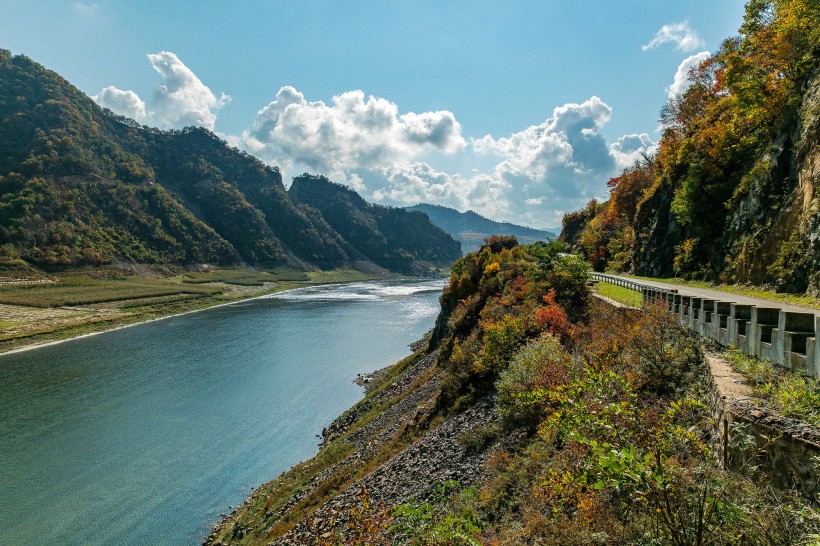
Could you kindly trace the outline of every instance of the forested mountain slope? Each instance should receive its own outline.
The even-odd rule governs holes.
[[[326,221],[318,211],[289,199],[279,171],[230,146],[203,128],[189,128],[179,131],[163,131],[143,126],[104,110],[64,79],[26,57],[0,49],[0,257],[7,262],[19,258],[30,264],[47,268],[105,264],[118,261],[164,264],[243,264],[266,267],[346,267],[365,259],[339,232]],[[413,247],[405,249],[399,270],[406,271],[415,259],[440,262],[457,258],[440,250],[458,243],[440,233],[422,216]],[[390,269],[397,261],[375,260]],[[385,252],[396,252],[390,239]]]
[[[657,155],[627,169],[622,175],[610,181],[610,199],[604,203],[591,202],[586,209],[565,216],[562,238],[587,254],[597,269],[608,267],[651,276],[678,275],[730,282],[773,284],[781,291],[820,293],[820,35],[820,3],[808,0],[750,1],[739,36],[726,39],[718,52],[699,66],[690,76],[691,85],[684,94],[671,99],[660,115],[664,130]]]
[[[304,175],[294,179],[288,193],[293,200],[317,211],[358,253],[382,267],[407,273],[413,272],[415,262],[423,261],[438,265],[451,263],[461,256],[460,244],[439,228],[432,224],[424,214],[403,209],[369,204],[355,192],[342,185],[334,183],[323,177]]]

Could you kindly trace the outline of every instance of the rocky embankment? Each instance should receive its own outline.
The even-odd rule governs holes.
[[[253,492],[246,502],[218,524],[205,542],[211,545],[244,544],[266,544],[289,545],[321,544],[344,537],[352,507],[361,506],[363,491],[371,504],[393,505],[414,500],[426,500],[438,486],[449,479],[468,487],[480,478],[484,464],[493,446],[483,444],[481,431],[496,420],[491,400],[483,400],[458,414],[446,416],[437,415],[435,401],[444,372],[438,366],[437,351],[428,352],[425,344],[416,344],[414,355],[369,377],[358,379],[366,385],[367,394],[364,400],[343,414],[324,430],[319,454],[312,460],[301,464]]]

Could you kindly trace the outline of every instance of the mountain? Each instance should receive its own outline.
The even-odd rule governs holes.
[[[432,223],[439,227],[461,242],[463,252],[467,253],[478,250],[484,238],[493,235],[514,235],[522,243],[530,243],[540,240],[551,240],[557,238],[554,233],[504,222],[497,222],[484,217],[471,210],[463,213],[455,209],[433,204],[420,204],[409,208],[405,210],[421,212],[427,215]]]
[[[340,231],[354,233],[337,218],[333,227],[316,208],[289,198],[278,169],[234,148],[204,128],[164,131],[143,126],[101,108],[63,78],[26,57],[0,49],[0,263],[10,263],[20,259],[37,267],[54,268],[106,264],[119,261],[159,264],[244,264],[263,267],[318,268],[347,267],[369,261],[403,272],[417,268],[416,260],[437,264],[457,259],[456,242],[440,233],[423,218],[416,218],[414,240],[400,248],[390,246],[401,239],[387,236],[375,257],[358,249],[362,241],[347,241]],[[378,210],[384,229],[402,224],[395,212]]]
[[[416,262],[428,262],[435,265],[450,264],[461,255],[461,245],[441,229],[432,224],[424,214],[399,208],[369,204],[355,192],[344,186],[330,181],[326,177],[305,175],[294,179],[288,193],[294,202],[300,203],[315,210],[363,257],[385,268],[406,273],[413,272]]]
[[[604,203],[591,202],[585,209],[565,216],[562,238],[587,255],[597,269],[611,268],[653,277],[674,275],[728,283],[768,284],[780,291],[820,296],[820,92],[820,3],[801,0],[749,3],[739,36],[725,40],[718,52],[692,72],[688,91],[671,99],[660,114],[664,131],[656,156],[634,165],[609,182],[610,198]]]

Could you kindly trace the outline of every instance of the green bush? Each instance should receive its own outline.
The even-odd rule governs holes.
[[[550,394],[555,388],[568,383],[570,378],[570,356],[555,336],[547,334],[529,343],[515,354],[508,368],[502,371],[496,384],[498,392],[497,407],[504,423],[509,427],[522,426],[534,431],[550,402]]]

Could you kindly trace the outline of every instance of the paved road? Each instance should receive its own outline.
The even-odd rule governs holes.
[[[608,276],[615,277],[658,288],[671,289],[677,290],[679,294],[704,298],[737,303],[747,305],[754,305],[760,307],[776,307],[788,312],[814,313],[815,315],[820,316],[820,309],[791,304],[716,290],[700,288],[684,285],[679,285],[668,283],[620,276],[607,274]]]

